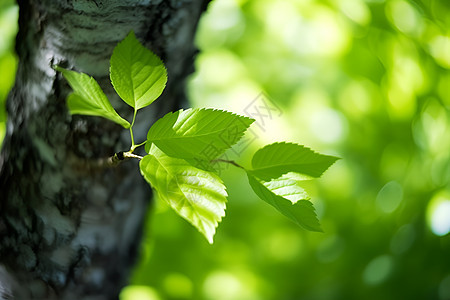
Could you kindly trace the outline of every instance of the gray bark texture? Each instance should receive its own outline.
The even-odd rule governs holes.
[[[158,54],[167,65],[169,80],[162,97],[149,107],[139,112],[134,129],[136,143],[145,140],[146,132],[155,119],[185,103],[184,84],[186,76],[192,72],[195,49],[193,42],[198,19],[208,3],[204,0],[19,0],[20,14],[16,49],[19,59],[15,86],[9,96],[7,104],[8,118],[7,131],[0,158],[0,299],[117,299],[121,289],[127,282],[130,270],[137,258],[143,223],[151,196],[151,190],[141,177],[137,161],[126,161],[115,167],[102,167],[98,162],[120,151],[129,149],[129,132],[108,120],[96,117],[69,115],[64,99],[70,91],[65,80],[51,68],[55,64],[92,75],[96,78],[112,103],[121,115],[131,120],[132,110],[115,95],[109,80],[109,59],[115,45],[132,29],[143,44]]]

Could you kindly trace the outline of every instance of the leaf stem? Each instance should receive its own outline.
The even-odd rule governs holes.
[[[135,149],[137,146],[135,145],[133,132],[132,128],[135,122],[137,110],[135,108],[134,111],[132,122],[129,129],[130,133],[131,141],[130,153],[132,153]]]
[[[133,150],[146,144],[148,142],[146,141],[143,142],[135,145]]]
[[[210,161],[212,162],[210,163],[217,162],[222,162],[227,163],[233,165],[237,167],[245,170],[246,169],[234,161],[230,160],[220,159],[215,159]]]

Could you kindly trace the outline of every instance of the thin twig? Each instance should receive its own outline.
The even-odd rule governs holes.
[[[212,162],[210,163],[217,162],[222,162],[231,164],[237,167],[245,170],[246,169],[234,161],[230,160],[220,159],[215,159],[210,161]]]
[[[137,155],[130,152],[124,152],[123,155],[124,159],[128,159],[133,158],[140,160],[144,157]]]
[[[70,155],[67,159],[68,163],[72,168],[75,171],[79,173],[86,173],[97,172],[105,169],[106,168],[116,167],[117,165],[126,160],[135,159],[141,160],[144,157],[128,152],[117,152],[113,156],[95,159],[83,159],[78,157],[74,155]]]
[[[122,161],[134,158],[135,159],[141,160],[143,157],[132,153],[130,151],[126,152],[121,151],[121,152],[116,153],[111,157],[109,159],[113,165],[114,165],[121,162]]]
[[[140,160],[144,157],[131,153],[132,152],[125,152],[121,151],[121,152],[116,153],[112,156],[107,158],[106,161],[107,162],[102,163],[106,166],[114,166],[122,162],[123,161],[128,160],[133,158],[136,159]]]

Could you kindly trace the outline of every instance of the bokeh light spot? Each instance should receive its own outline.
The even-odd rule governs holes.
[[[163,283],[164,288],[167,294],[171,297],[179,299],[179,298],[186,299],[192,299],[193,285],[190,279],[186,276],[180,273],[171,273],[165,277]]]
[[[438,64],[445,68],[450,68],[450,37],[448,36],[444,36],[440,35],[435,37],[431,40],[429,45],[431,54]]]
[[[340,90],[339,97],[339,103],[344,109],[347,115],[352,117],[358,119],[362,118],[370,112],[372,108],[372,102],[371,95],[366,82],[358,81],[354,80],[349,82]]]
[[[132,285],[130,285],[123,288],[120,294],[120,300],[160,300],[163,298],[160,298],[157,292],[152,288],[148,286]]]
[[[439,192],[433,197],[428,205],[427,212],[427,218],[428,224],[430,228],[435,235],[442,236],[447,235],[450,231],[450,196],[448,192]]]
[[[17,6],[12,6],[4,10],[0,10],[0,54],[6,52],[13,42],[13,38],[16,33],[17,21],[19,10]]]
[[[315,35],[314,41],[312,49],[314,53],[318,53],[331,56],[336,55],[336,56],[344,52],[347,48],[349,44],[349,38],[348,33],[343,24],[339,22],[335,15],[333,15],[331,11],[323,10],[315,19],[313,23],[314,30],[310,31]]]
[[[346,129],[345,124],[345,118],[342,114],[335,110],[330,108],[319,110],[313,113],[310,124],[312,132],[314,133],[317,138],[326,143],[334,143],[340,140],[342,140]]]
[[[340,8],[345,15],[350,19],[355,22],[361,25],[366,25],[370,23],[371,18],[371,14],[369,9],[365,3],[364,1],[358,0],[340,0],[339,3]]]
[[[409,3],[405,1],[389,1],[386,6],[387,14],[391,22],[397,29],[404,33],[418,35],[421,31],[423,27],[423,22],[420,15],[414,7]]]
[[[272,233],[267,235],[263,242],[263,248],[267,255],[269,259],[273,259],[279,261],[286,261],[284,262],[292,261],[301,256],[302,252],[302,241],[299,235],[298,231],[294,231],[286,229],[284,230],[277,230]]]
[[[366,267],[363,273],[363,279],[366,284],[371,285],[377,285],[385,281],[390,274],[393,268],[393,261],[391,256],[387,255],[383,255],[373,259]]]
[[[213,1],[209,6],[207,11],[201,21],[201,25],[196,37],[196,43],[203,49],[216,49],[236,42],[242,35],[245,29],[245,19],[240,8],[238,3],[235,1]],[[215,32],[217,34],[211,35],[208,34],[210,30]],[[206,31],[205,28],[209,28]]]
[[[255,299],[257,298],[253,291],[254,284],[252,283],[253,279],[248,276],[238,276],[232,273],[224,271],[214,271],[207,277],[204,283],[203,288],[203,292],[206,299],[221,300],[249,299]]]
[[[217,87],[224,87],[232,84],[245,74],[244,68],[239,60],[232,52],[224,50],[210,51],[209,53],[200,55],[198,61],[201,66],[199,75],[204,82],[206,84]]]
[[[403,191],[402,187],[398,182],[394,181],[390,181],[383,186],[379,192],[376,198],[376,204],[383,212],[387,213],[391,213],[396,210],[403,198]]]
[[[387,95],[389,102],[391,115],[397,118],[409,119],[416,112],[416,97],[423,89],[425,85],[425,76],[420,64],[416,61],[415,57],[404,53],[407,51],[413,51],[415,48],[409,49],[408,45],[399,42],[397,43],[393,43],[391,50],[393,53],[393,66],[388,76]]]
[[[450,91],[449,93],[450,85],[450,72],[444,72],[441,76],[441,77],[438,83],[437,90],[439,96],[442,100],[447,106],[448,107],[450,107]]]
[[[430,98],[427,103],[420,117],[421,125],[421,137],[418,137],[419,143],[427,147],[427,151],[434,156],[439,153],[448,153],[448,149],[450,148],[450,140],[448,137],[448,133],[450,129],[450,119],[447,113],[437,99]]]

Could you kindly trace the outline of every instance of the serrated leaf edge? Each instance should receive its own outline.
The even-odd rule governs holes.
[[[319,178],[333,165],[339,160],[342,158],[330,155],[320,153],[308,147],[296,143],[288,142],[274,142],[276,143],[269,144],[264,146],[256,151],[252,158],[252,168],[254,168],[253,163],[253,158],[257,152],[261,151],[266,148],[271,146],[278,145],[292,145],[299,146],[321,156],[324,156],[329,157],[334,159],[334,161],[325,169],[323,171],[320,176],[310,176],[313,178]],[[260,177],[253,171],[255,171],[267,169],[271,169],[268,167],[266,168],[258,168],[250,170],[247,171],[253,174],[251,175],[258,178]],[[291,172],[303,176],[304,174],[289,170],[285,171],[287,172],[281,173],[279,177],[283,176]]]

